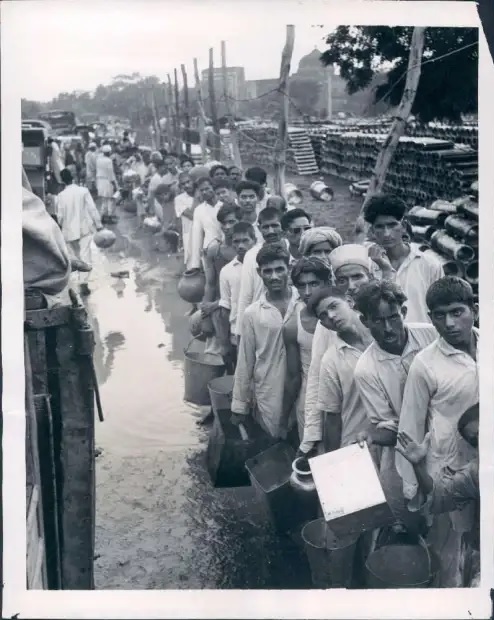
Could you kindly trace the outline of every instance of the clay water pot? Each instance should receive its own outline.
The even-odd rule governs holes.
[[[182,275],[178,283],[177,289],[179,295],[183,300],[193,304],[199,303],[203,299],[205,287],[205,274],[201,269],[197,268],[196,269],[186,270]]]

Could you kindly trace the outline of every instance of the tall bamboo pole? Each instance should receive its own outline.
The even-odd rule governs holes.
[[[215,95],[214,74],[214,65],[213,48],[209,48],[209,73],[208,77],[209,95],[211,115],[214,135],[213,136],[213,141],[214,147],[213,152],[213,156],[215,160],[219,161],[221,156],[221,152],[220,131],[217,112]]]
[[[207,158],[206,151],[206,136],[205,132],[206,120],[206,116],[204,110],[202,98],[201,85],[199,74],[197,59],[195,57],[193,61],[194,67],[194,72],[196,92],[196,96],[199,114],[198,121],[198,128],[200,139],[202,163],[206,163]]]
[[[181,119],[180,110],[179,96],[178,77],[177,69],[174,69],[174,78],[175,100],[175,110],[177,129],[177,144],[175,150],[178,154],[182,154],[181,124],[180,119]]]
[[[177,121],[175,113],[175,108],[173,102],[174,101],[173,96],[173,88],[171,79],[170,74],[167,74],[168,86],[168,99],[170,107],[170,111],[172,122],[172,130],[173,138],[170,143],[170,148],[173,150],[177,150]]]
[[[225,41],[221,41],[222,70],[225,105],[226,112],[229,117],[229,124],[230,136],[233,153],[233,158],[235,165],[242,169],[241,153],[240,152],[236,126],[228,91],[227,69],[226,60],[226,46]]]
[[[184,108],[185,130],[187,138],[185,146],[186,151],[187,155],[191,155],[190,130],[190,112],[189,103],[188,82],[186,70],[185,65],[181,63],[181,69],[183,82],[184,100]]]
[[[280,114],[278,136],[274,154],[274,188],[277,195],[284,196],[285,178],[286,154],[288,143],[288,115],[289,103],[287,91],[291,60],[293,52],[295,32],[295,27],[292,25],[287,25],[286,32],[286,42],[282,53],[279,84],[280,110]]]

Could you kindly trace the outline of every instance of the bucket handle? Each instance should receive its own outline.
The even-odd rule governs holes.
[[[420,536],[419,534],[418,539],[420,546],[422,546],[426,552],[427,557],[428,561],[428,572],[430,576],[431,580],[433,578],[432,569],[432,559],[430,551],[428,546],[424,539],[421,535]]]
[[[249,439],[249,437],[245,427],[243,424],[239,424],[238,427],[241,437],[243,441],[248,441]]]
[[[200,335],[192,337],[188,344],[187,345],[184,350],[184,354],[186,355],[189,351],[190,347],[195,340],[199,340],[201,336],[201,333]]]

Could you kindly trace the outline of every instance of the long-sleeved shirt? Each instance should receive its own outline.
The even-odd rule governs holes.
[[[70,184],[58,195],[57,206],[57,216],[65,240],[69,242],[77,240],[93,232],[97,228],[101,227],[101,219],[90,193],[88,189],[74,184]]]
[[[223,235],[219,221],[217,219],[217,214],[222,204],[218,202],[213,206],[208,203],[204,202],[196,207],[194,211],[191,235],[190,256],[189,269],[201,267],[201,258],[204,251],[214,239],[222,239]]]
[[[440,337],[417,355],[411,365],[405,387],[400,416],[398,431],[407,433],[413,440],[419,443],[423,441],[426,431],[430,432],[431,442],[426,462],[429,473],[433,479],[445,465],[455,469],[463,467],[472,459],[473,449],[458,435],[457,424],[462,414],[479,401],[479,377],[478,362],[466,353],[455,348]],[[396,467],[403,481],[403,491],[406,498],[412,500],[409,505],[412,510],[420,500],[417,482],[412,465],[398,453],[396,453]],[[456,531],[469,531],[472,526],[472,512],[467,509],[450,513],[452,523]],[[478,344],[479,330],[473,329]]]
[[[427,290],[435,281],[444,276],[443,268],[439,261],[429,254],[422,253],[415,245],[411,245],[409,254],[397,270],[395,275],[394,280],[402,289],[408,298],[405,304],[407,308],[406,322],[410,323],[431,323],[426,302],[425,302]],[[380,270],[376,269],[376,275],[379,279],[381,276]]]
[[[239,296],[237,314],[237,333],[240,337],[242,334],[243,316],[248,306],[254,302],[260,299],[264,291],[264,286],[262,280],[257,271],[258,266],[256,261],[257,255],[264,243],[258,240],[255,246],[249,250],[244,257]],[[291,264],[296,261],[292,257],[290,260]],[[286,244],[288,250],[288,241],[284,240]]]
[[[314,443],[322,440],[323,432],[323,420],[321,412],[317,406],[318,402],[319,378],[322,358],[331,345],[335,344],[337,338],[336,333],[325,328],[318,322],[313,336],[311,360],[307,378],[307,383],[305,401],[304,428],[304,433],[303,440],[300,447],[304,451],[308,451]]]
[[[219,306],[230,311],[230,333],[232,338],[232,342],[236,344],[236,331],[237,315],[238,299],[240,288],[241,276],[243,265],[236,257],[220,270],[219,280],[220,298]]]
[[[283,326],[292,316],[295,311],[298,297],[297,291],[292,288],[292,296],[284,317],[276,307],[269,302],[264,294],[244,312],[244,327],[239,346],[237,364],[235,375],[231,411],[238,414],[247,415],[251,407],[254,406],[254,415],[262,427],[272,436],[276,438],[281,437],[283,409],[283,396],[286,371],[286,353],[283,336]],[[293,425],[296,421],[294,409],[288,420],[288,426]]]

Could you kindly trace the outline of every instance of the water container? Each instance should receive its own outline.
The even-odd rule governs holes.
[[[478,246],[478,222],[467,219],[465,217],[454,215],[450,215],[445,222],[445,228],[447,232],[454,236],[461,237],[465,243],[473,247]]]
[[[479,264],[477,260],[474,260],[467,265],[465,271],[465,279],[471,284],[473,288],[478,287],[479,281]]]
[[[291,183],[287,183],[284,187],[284,191],[286,198],[287,204],[294,206],[301,204],[303,200],[303,196],[301,191],[297,187],[297,186]]]
[[[436,211],[419,206],[415,206],[410,209],[407,214],[407,217],[412,225],[420,225],[418,226],[432,225],[438,228],[442,228],[446,219],[449,215],[441,211]]]
[[[223,360],[219,355],[207,354],[202,351],[192,351],[191,346],[198,341],[195,337],[184,350],[184,401],[200,406],[207,406],[211,404],[208,385],[214,378],[224,375],[225,369]]]
[[[177,288],[179,296],[184,300],[192,304],[200,303],[203,299],[205,287],[205,274],[201,269],[197,268],[195,269],[187,270],[182,275],[178,283]]]
[[[214,412],[222,410],[229,410],[231,406],[233,388],[234,376],[230,375],[226,375],[214,379],[209,383],[208,387],[210,395],[211,404]]]
[[[461,243],[451,237],[445,232],[441,230],[437,230],[431,237],[431,246],[438,252],[444,254],[456,261],[465,262],[469,262],[474,259],[475,253],[472,247]]]
[[[328,202],[332,200],[334,193],[332,189],[327,186],[324,182],[320,181],[315,181],[310,187],[310,192],[313,197],[324,202]]]
[[[435,231],[436,230],[435,226],[413,226],[412,224],[411,229],[412,236],[415,241],[423,241],[428,242]]]

